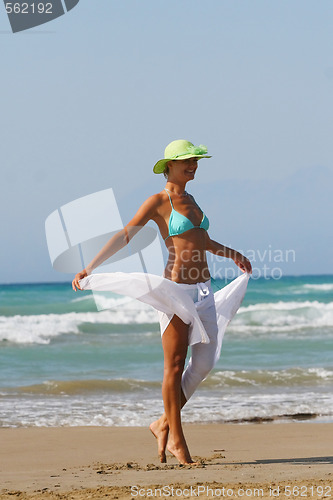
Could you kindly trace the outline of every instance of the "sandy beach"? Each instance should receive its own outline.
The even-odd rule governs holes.
[[[195,466],[179,466],[175,458],[169,455],[167,464],[158,464],[155,440],[147,428],[139,427],[75,427],[53,428],[4,428],[0,430],[1,445],[0,458],[0,499],[19,498],[67,499],[156,497],[161,498],[215,497],[230,498],[250,497],[271,498],[329,498],[333,496],[332,455],[333,423],[270,423],[239,425],[231,424],[185,425],[185,431],[193,458],[199,458],[201,463]]]

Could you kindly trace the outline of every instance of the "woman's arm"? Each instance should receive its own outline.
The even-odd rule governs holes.
[[[213,240],[211,240],[207,232],[207,239],[206,250],[216,255],[232,259],[235,263],[243,272],[252,273],[252,267],[250,261],[244,256],[239,252],[235,250],[225,246]]]
[[[157,207],[159,203],[160,199],[159,195],[153,195],[144,202],[138,210],[136,214],[126,226],[112,237],[86,267],[81,272],[77,273],[72,283],[73,290],[77,292],[77,288],[81,290],[79,283],[80,280],[92,273],[93,270],[128,244],[129,242],[135,235],[149,220],[155,218]]]

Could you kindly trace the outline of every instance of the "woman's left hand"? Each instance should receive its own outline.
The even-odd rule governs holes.
[[[246,272],[250,274],[252,273],[252,267],[250,262],[248,258],[239,253],[237,253],[236,257],[233,259],[235,263],[242,271],[242,272]]]

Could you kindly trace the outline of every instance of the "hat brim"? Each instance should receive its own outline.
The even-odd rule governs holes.
[[[166,165],[169,161],[186,160],[184,159],[195,158],[199,159],[206,158],[211,158],[211,156],[207,155],[198,155],[189,154],[176,158],[172,158],[162,159],[157,162],[153,168],[153,172],[157,174],[163,173],[165,171]]]

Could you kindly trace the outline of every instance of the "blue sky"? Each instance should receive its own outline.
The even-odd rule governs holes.
[[[332,237],[327,227],[318,232],[318,226],[323,224],[319,208],[326,214],[330,207],[324,198],[332,170],[333,90],[333,5],[331,1],[285,0],[214,0],[122,1],[100,0],[96,2],[82,0],[72,11],[52,22],[30,31],[12,34],[4,8],[0,10],[1,64],[1,202],[2,266],[0,278],[1,283],[67,280],[71,276],[58,274],[51,268],[44,233],[44,221],[49,214],[62,205],[90,193],[112,187],[125,215],[127,206],[134,206],[133,191],[141,204],[140,193],[160,191],[164,178],[152,175],[152,166],[163,154],[164,146],[173,139],[186,138],[197,144],[206,144],[214,158],[202,161],[193,188],[199,203],[210,217],[215,238],[240,248],[266,247],[273,242],[276,247],[290,248],[288,236],[301,254],[299,261],[285,269],[289,274],[333,272],[330,260]],[[309,190],[309,202],[314,203],[319,211],[318,219],[298,220],[297,233],[290,222],[293,212],[278,213],[280,200],[275,200],[271,209],[280,223],[265,227],[265,237],[252,240],[253,226],[260,235],[259,220],[251,220],[251,228],[243,221],[241,235],[230,217],[225,226],[210,213],[209,186],[227,185],[236,190],[239,183],[256,191],[255,218],[260,214],[260,196],[268,188],[275,197],[284,183],[293,187],[288,196],[293,198],[295,211],[304,204],[305,188],[300,193],[293,177],[299,175],[313,185],[316,168],[320,173],[312,196]],[[250,197],[237,198],[237,209],[245,221],[253,206]],[[312,233],[316,234],[316,246],[309,254],[301,242]]]

